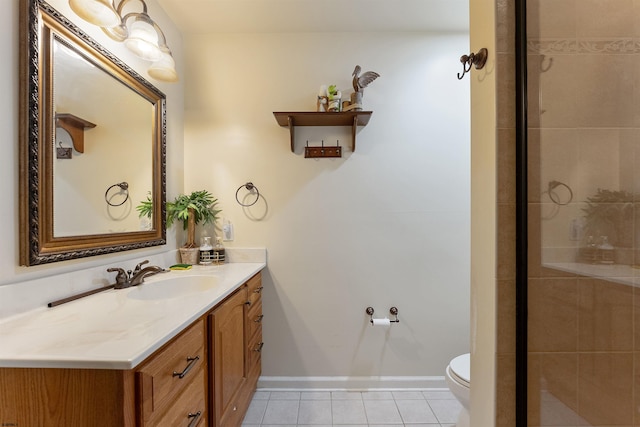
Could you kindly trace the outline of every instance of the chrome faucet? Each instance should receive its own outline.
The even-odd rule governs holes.
[[[125,272],[125,270],[121,268],[108,268],[107,272],[117,272],[116,278],[115,289],[122,289],[139,285],[143,282],[145,278],[162,272],[166,272],[170,270],[157,266],[150,266],[143,268],[141,267],[150,261],[146,260],[136,265],[133,271],[129,270]]]

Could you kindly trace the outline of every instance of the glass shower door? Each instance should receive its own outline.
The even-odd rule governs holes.
[[[527,47],[528,233],[527,420],[528,426],[640,426],[640,352],[640,297],[637,286],[640,281],[640,22],[640,2],[628,0],[527,0]]]

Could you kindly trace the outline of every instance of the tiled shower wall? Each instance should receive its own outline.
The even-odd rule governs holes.
[[[640,343],[636,336],[639,303],[636,288],[638,270],[633,269],[635,248],[634,213],[637,175],[640,110],[637,106],[639,35],[640,2],[632,0],[527,0],[529,131],[529,314],[528,425],[533,426],[547,425],[564,426],[587,425],[625,426],[640,425],[640,420],[634,413],[635,367],[638,363],[636,349]],[[599,224],[585,220],[586,200],[596,195],[599,188],[629,198],[601,205],[608,210],[627,209],[630,219],[622,230],[615,228],[609,219]],[[610,258],[615,264],[603,264],[607,259],[585,261],[590,234],[597,244],[604,234],[616,249]],[[499,347],[499,361],[505,359],[513,342],[513,330],[505,328],[512,311],[500,309],[504,348]],[[499,286],[499,298],[507,297],[500,307],[513,307],[506,302],[513,297],[508,286]],[[513,425],[505,420],[500,425]]]

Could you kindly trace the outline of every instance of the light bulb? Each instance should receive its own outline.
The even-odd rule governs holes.
[[[103,27],[111,27],[119,25],[121,21],[120,17],[115,9],[111,0],[69,0],[69,6],[79,17],[88,22]]]
[[[168,82],[178,82],[178,76],[175,67],[175,62],[170,52],[163,50],[161,58],[150,66],[148,70],[148,74],[153,78],[157,80]]]
[[[125,41],[125,45],[134,53],[142,59],[150,61],[158,61],[162,56],[162,52],[158,45],[158,34],[151,20],[144,15],[139,15],[129,27],[129,33],[128,37]]]

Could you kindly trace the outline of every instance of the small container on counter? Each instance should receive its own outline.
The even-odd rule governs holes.
[[[199,264],[206,265],[211,264],[214,260],[214,249],[211,243],[211,236],[204,236],[201,238],[200,255],[200,259]]]
[[[225,262],[226,260],[226,256],[225,249],[222,244],[221,242],[221,238],[220,237],[216,237],[216,243],[214,247],[213,248],[212,260],[217,264],[221,264]]]

